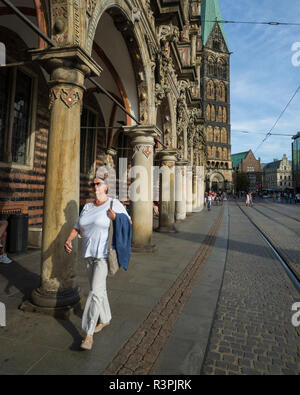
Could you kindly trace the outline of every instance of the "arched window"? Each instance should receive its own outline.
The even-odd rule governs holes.
[[[212,126],[208,126],[207,129],[206,136],[207,134],[207,141],[213,141],[213,130]]]
[[[212,151],[210,146],[207,147],[208,158],[211,158],[212,156]]]
[[[222,128],[221,131],[221,142],[225,144],[227,143],[227,132],[225,128]]]
[[[226,123],[227,121],[227,111],[226,107],[223,107],[223,123]]]
[[[219,105],[218,110],[217,122],[220,122],[220,124],[223,120],[223,111],[221,105],[220,107]]]
[[[215,86],[213,81],[211,79],[208,83],[206,91],[206,95],[208,99],[215,99]]]
[[[211,117],[211,109],[209,103],[206,108],[206,120],[209,121],[210,121]]]
[[[213,121],[214,122],[216,118],[215,110],[215,106],[213,104],[211,107],[211,121]]]
[[[210,76],[214,76],[215,72],[215,65],[216,61],[214,57],[213,56],[209,56],[208,59],[208,73]]]
[[[218,158],[222,159],[223,157],[223,151],[221,147],[218,147]]]
[[[214,145],[212,148],[212,157],[215,158],[216,158],[216,148]]]
[[[218,84],[217,91],[217,100],[220,101],[225,101],[223,102],[227,101],[225,99],[225,86],[223,82],[221,82]]]
[[[220,134],[220,130],[219,127],[215,127],[214,132],[214,142],[220,142],[220,138],[221,138]]]

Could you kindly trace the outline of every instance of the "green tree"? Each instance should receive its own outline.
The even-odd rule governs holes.
[[[237,183],[236,188],[237,191],[246,191],[248,190],[250,185],[250,181],[248,177],[247,173],[242,172],[237,174],[236,183]]]

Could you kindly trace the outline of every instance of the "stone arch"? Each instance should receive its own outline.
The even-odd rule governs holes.
[[[45,8],[44,1],[40,0],[34,0],[34,5],[36,9],[37,23],[38,27],[45,35],[49,36],[47,24],[47,14]],[[39,48],[41,49],[46,48],[48,44],[40,37],[39,38]]]
[[[156,116],[153,111],[150,110],[154,108],[154,83],[151,79],[152,71],[151,69],[152,65],[147,46],[145,43],[144,33],[141,29],[140,24],[136,23],[133,17],[133,9],[128,1],[122,0],[106,0],[95,3],[87,29],[87,44],[86,51],[91,54],[93,43],[99,23],[101,24],[101,18],[106,12],[112,18],[118,31],[122,34],[125,43],[130,57],[135,76],[139,115],[135,114],[141,124],[153,124]],[[127,125],[131,122],[129,117],[127,117]]]
[[[223,190],[224,190],[224,184],[225,180],[223,175],[220,172],[216,171],[210,176],[210,185],[211,189],[217,192]]]
[[[226,147],[224,148],[223,149],[223,159],[227,160],[227,153],[228,151]]]

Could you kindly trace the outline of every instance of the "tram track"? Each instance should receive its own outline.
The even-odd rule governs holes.
[[[276,244],[272,238],[256,223],[254,221],[245,211],[240,205],[237,201],[236,204],[251,223],[256,229],[262,238],[270,248],[286,272],[288,276],[299,293],[300,291],[300,275],[299,271],[289,259],[283,251],[280,246]],[[255,210],[258,212],[263,215],[260,210]],[[265,217],[270,218],[266,214]],[[293,232],[296,233],[298,232]]]
[[[298,237],[300,237],[300,233],[296,231],[290,227],[276,219],[271,217],[267,214],[263,212],[256,207],[252,207],[254,206],[251,207],[262,215],[274,222],[288,230],[293,233]]]
[[[300,219],[298,219],[294,217],[293,217],[285,212],[284,213],[277,210],[272,207],[267,207],[267,206],[266,203],[259,203],[264,205],[262,206],[265,207],[266,207],[266,208],[275,212],[279,214],[284,215],[284,216],[289,218],[295,221],[300,222]]]

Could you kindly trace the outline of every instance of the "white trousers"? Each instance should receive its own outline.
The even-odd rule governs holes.
[[[108,266],[107,259],[86,258],[87,267],[90,286],[90,290],[85,307],[82,319],[82,328],[88,335],[93,335],[96,326],[99,318],[101,323],[105,324],[111,320],[111,312],[108,300],[106,286],[106,280],[108,272]]]

